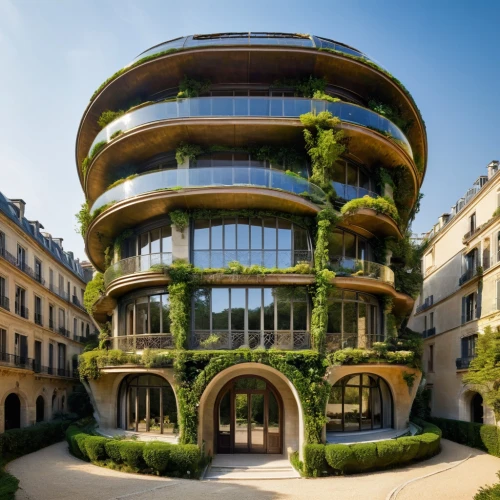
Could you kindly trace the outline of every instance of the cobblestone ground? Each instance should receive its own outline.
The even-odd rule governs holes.
[[[309,480],[243,480],[221,481],[193,481],[127,474],[95,466],[79,460],[69,454],[66,443],[60,443],[23,457],[8,464],[7,470],[20,479],[20,489],[15,500],[98,500],[125,499],[129,500],[190,499],[216,500],[279,499],[325,499],[410,500],[471,499],[480,486],[496,482],[496,471],[500,469],[500,459],[443,439],[441,454],[429,460],[403,469],[344,477],[337,477]]]

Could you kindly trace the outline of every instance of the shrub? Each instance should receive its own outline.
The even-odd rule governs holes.
[[[416,456],[419,451],[420,443],[417,437],[402,437],[396,440],[401,447],[401,451],[400,462],[405,463],[409,462],[415,459]]]
[[[351,200],[341,207],[341,215],[349,215],[363,208],[367,208],[391,217],[394,221],[399,222],[399,215],[393,200],[387,197],[382,197],[372,198],[368,196],[364,196],[364,197]]]
[[[332,444],[325,447],[325,457],[327,462],[330,467],[343,473],[347,471],[349,467],[354,466],[355,458],[350,446],[342,444]]]
[[[491,500],[500,499],[500,483],[489,486],[481,487],[474,497],[474,500]],[[500,480],[500,471],[497,472],[497,476]]]
[[[120,455],[123,462],[131,467],[135,467],[139,469],[144,466],[143,452],[144,450],[145,444],[144,442],[120,441],[119,444]]]
[[[112,461],[118,464],[122,463],[122,460],[120,450],[120,445],[121,441],[110,439],[112,440],[107,440],[105,444],[105,449],[106,453]]]
[[[184,476],[188,474],[192,477],[197,473],[201,457],[200,450],[197,445],[191,444],[187,444],[185,445],[176,445],[171,447],[170,452],[170,462],[168,468],[168,470],[172,472],[176,475]]]
[[[160,474],[164,473],[167,469],[171,460],[171,450],[173,445],[171,445],[168,443],[161,443],[153,442],[147,444],[144,448],[143,455],[146,465]]]
[[[357,444],[353,444],[351,447],[351,450],[355,459],[357,463],[357,467],[361,470],[365,470],[370,469],[375,466],[377,459],[377,448],[375,443],[361,443]]]
[[[19,480],[15,477],[8,473],[0,469],[0,499],[5,500],[15,500],[15,493],[18,488]]]
[[[102,112],[102,113],[98,119],[98,123],[99,127],[103,128],[116,119],[122,116],[125,112],[126,111],[120,110],[116,111],[106,110]]]
[[[426,458],[428,458],[436,454],[439,450],[439,444],[440,438],[438,434],[432,433],[425,433],[418,436],[419,443],[419,449],[415,457],[416,460],[420,460]]]
[[[319,444],[307,444],[304,449],[304,472],[306,476],[311,477],[316,477],[320,476],[322,472],[326,469],[325,458],[325,445]]]
[[[381,441],[376,443],[377,453],[377,467],[385,468],[400,461],[403,451],[401,443],[396,440],[390,440],[386,441]]]
[[[86,440],[90,437],[88,434],[82,433],[78,433],[73,438],[79,451],[79,454],[83,459],[88,460],[90,459],[87,452],[85,444]]]
[[[104,437],[98,436],[89,436],[84,441],[86,453],[91,461],[103,460],[107,458],[107,455],[105,447],[106,442],[110,439]]]
[[[290,454],[290,461],[293,467],[302,475],[303,473],[303,469],[304,465],[302,461],[300,460],[298,451],[296,451]]]

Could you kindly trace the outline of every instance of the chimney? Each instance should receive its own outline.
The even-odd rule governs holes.
[[[74,261],[74,253],[72,251],[68,251],[66,252],[71,261]]]
[[[487,165],[487,170],[488,174],[487,176],[489,180],[498,170],[499,165],[499,161],[498,160],[494,160]]]
[[[43,232],[42,234],[47,240],[48,238],[49,244],[49,248],[53,247],[52,246],[52,235],[49,233]]]
[[[25,209],[26,203],[21,199],[10,199],[11,203],[18,209],[19,213],[19,218],[21,221],[23,217],[24,218],[25,213]]]
[[[62,249],[63,249],[63,248],[62,244],[63,240],[62,238],[52,238],[55,243]]]
[[[34,228],[35,232],[35,233],[40,232],[40,229],[44,229],[44,226],[38,221],[28,221],[33,228]]]

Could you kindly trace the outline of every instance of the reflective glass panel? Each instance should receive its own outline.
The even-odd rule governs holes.
[[[141,297],[136,300],[136,334],[141,334],[148,333],[148,297]]]
[[[170,311],[169,298],[168,294],[163,294],[162,297],[162,332],[165,333],[169,333],[170,331],[170,318],[169,313]]]
[[[261,327],[261,311],[262,293],[262,289],[248,288],[248,330],[260,331]]]
[[[150,326],[149,333],[161,333],[161,295],[156,295],[154,296],[150,296]]]
[[[225,288],[212,288],[212,330],[228,330],[229,324],[229,289]]]
[[[274,300],[272,290],[272,288],[264,288],[264,330],[274,330]]]
[[[243,288],[236,288],[231,290],[231,330],[233,331],[237,330],[242,331],[244,330],[245,308],[245,300],[246,290]]]
[[[196,330],[210,330],[210,291],[205,289],[200,289],[195,292],[194,297],[194,304],[195,326]]]

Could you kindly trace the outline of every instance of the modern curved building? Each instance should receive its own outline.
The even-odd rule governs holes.
[[[388,430],[405,432],[414,391],[404,380],[404,373],[420,374],[403,364],[387,363],[388,357],[372,362],[372,345],[393,334],[388,316],[403,317],[411,311],[414,300],[397,290],[386,241],[402,238],[425,173],[427,150],[425,127],[415,102],[400,82],[367,56],[350,46],[321,37],[299,34],[251,32],[195,35],[172,40],[147,50],[105,82],[93,96],[81,120],[75,149],[78,172],[89,208],[89,223],[84,237],[88,258],[104,276],[103,295],[93,304],[94,319],[102,325],[110,324],[109,348],[142,355],[142,359],[131,357],[128,364],[100,364],[100,378],[88,382],[101,428],[163,434],[185,442],[197,441],[209,454],[247,452],[272,453],[301,452],[303,443],[311,441],[311,429],[321,418],[321,439],[335,440],[339,433]],[[324,111],[341,120],[334,126],[341,153],[328,167],[328,186],[313,183],[314,157],[304,138],[303,115],[316,117]],[[364,350],[366,363],[350,364],[333,355],[348,348]],[[328,381],[323,408],[315,407],[307,397]],[[326,237],[317,227],[326,207],[333,208]],[[322,268],[331,270],[325,301],[319,297]],[[322,238],[328,262],[319,263],[317,240]],[[153,349],[157,361],[144,362]]]

